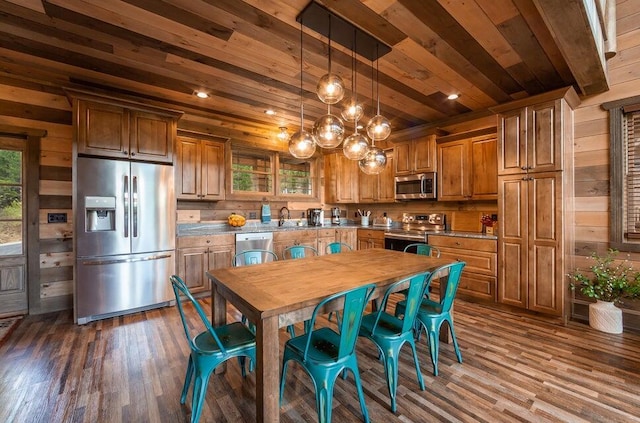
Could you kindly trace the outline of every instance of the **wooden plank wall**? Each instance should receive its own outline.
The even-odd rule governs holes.
[[[583,98],[581,104],[574,113],[575,127],[575,185],[576,205],[575,226],[576,248],[575,259],[576,267],[587,268],[592,262],[587,258],[594,250],[602,254],[608,248],[609,236],[609,130],[608,113],[599,106],[605,102],[640,95],[640,29],[637,24],[640,20],[640,2],[632,0],[617,0],[617,55],[608,61],[610,90],[604,94]],[[626,304],[625,315],[625,326],[640,328],[640,302]],[[579,298],[574,301],[573,318],[586,318],[588,314],[586,302]],[[640,269],[640,254],[630,255],[634,267]]]
[[[38,251],[28,250],[28,255],[33,258],[36,254],[40,265],[39,281],[29,280],[29,290],[36,290],[39,301],[35,304],[30,303],[31,313],[40,313],[71,308],[73,288],[73,248],[72,181],[72,117],[71,106],[62,89],[30,83],[6,77],[0,77],[0,106],[4,112],[0,117],[0,124],[29,128],[47,130],[47,136],[41,139],[40,152],[39,211],[38,216],[39,246]],[[68,223],[47,224],[47,216],[49,212],[67,213]]]

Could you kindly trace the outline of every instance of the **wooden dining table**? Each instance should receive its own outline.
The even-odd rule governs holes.
[[[226,324],[226,306],[229,302],[256,325],[256,421],[261,422],[278,422],[280,417],[279,402],[280,355],[279,346],[279,329],[310,318],[314,308],[321,300],[335,293],[371,283],[377,285],[371,299],[382,297],[386,287],[395,282],[423,272],[432,271],[438,267],[450,263],[449,259],[442,259],[390,250],[374,248],[291,260],[283,260],[256,265],[211,270],[206,273],[212,282],[212,321],[214,325]]]

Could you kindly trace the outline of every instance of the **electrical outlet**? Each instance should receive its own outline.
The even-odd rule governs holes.
[[[256,219],[256,212],[249,212],[249,219]]]
[[[47,215],[48,223],[66,223],[67,221],[67,213],[48,213]]]

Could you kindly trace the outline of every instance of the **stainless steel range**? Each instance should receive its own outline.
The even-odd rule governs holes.
[[[428,243],[428,235],[434,233],[443,232],[446,228],[446,215],[443,213],[419,213],[415,214],[407,213],[403,213],[402,224],[402,228],[388,230],[385,234],[385,248],[389,249],[402,251],[408,244],[419,242]]]

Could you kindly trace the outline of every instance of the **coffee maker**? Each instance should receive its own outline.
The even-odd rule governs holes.
[[[323,217],[323,213],[322,209],[316,208],[309,208],[311,209],[307,209],[307,212],[308,226],[322,226],[323,222],[322,223]]]
[[[331,210],[331,224],[334,225],[339,225],[340,223],[341,210],[337,207],[333,207]]]

